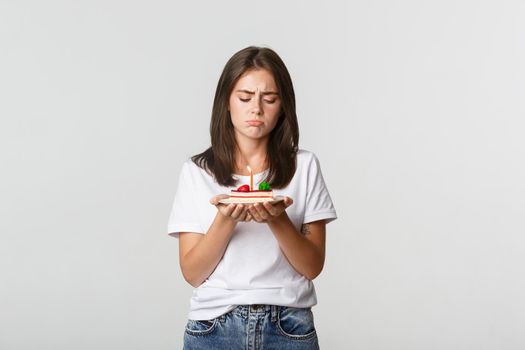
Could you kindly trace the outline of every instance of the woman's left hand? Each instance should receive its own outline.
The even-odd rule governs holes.
[[[254,221],[261,223],[272,221],[276,219],[281,215],[282,215],[286,208],[290,206],[294,201],[290,198],[285,196],[283,201],[279,202],[275,204],[271,204],[268,202],[256,203],[250,206],[248,209],[251,216]]]

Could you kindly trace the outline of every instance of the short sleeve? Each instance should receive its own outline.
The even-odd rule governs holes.
[[[192,194],[194,193],[194,188],[189,161],[187,161],[183,166],[179,176],[177,189],[168,223],[168,234],[178,239],[180,232],[188,232],[205,233],[199,219],[199,213],[195,198]]]
[[[324,220],[328,223],[336,219],[337,215],[331,198],[324,180],[319,162],[316,156],[312,153],[312,158],[308,168],[308,178],[306,204],[305,210],[304,223],[315,222],[313,221]]]

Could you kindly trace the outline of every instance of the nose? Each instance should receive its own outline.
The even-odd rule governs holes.
[[[254,99],[253,97],[252,108],[252,112],[253,114],[260,115],[262,112],[262,102],[259,95],[258,97],[257,94]]]

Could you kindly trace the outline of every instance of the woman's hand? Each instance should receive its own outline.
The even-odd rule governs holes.
[[[251,215],[248,210],[248,205],[231,203],[232,204],[223,204],[218,202],[222,199],[230,198],[227,194],[223,194],[211,198],[210,203],[215,206],[216,206],[220,214],[227,218],[231,219],[237,222],[247,222],[253,219]]]
[[[283,201],[279,202],[275,204],[271,204],[268,202],[256,203],[248,207],[248,211],[252,218],[256,221],[260,223],[273,221],[283,214],[286,208],[290,206],[294,201],[290,198],[285,196]]]

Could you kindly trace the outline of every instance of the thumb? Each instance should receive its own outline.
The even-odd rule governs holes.
[[[221,194],[216,196],[215,196],[210,199],[210,203],[215,206],[218,205],[220,200],[224,199],[229,198],[229,196],[225,194]]]

